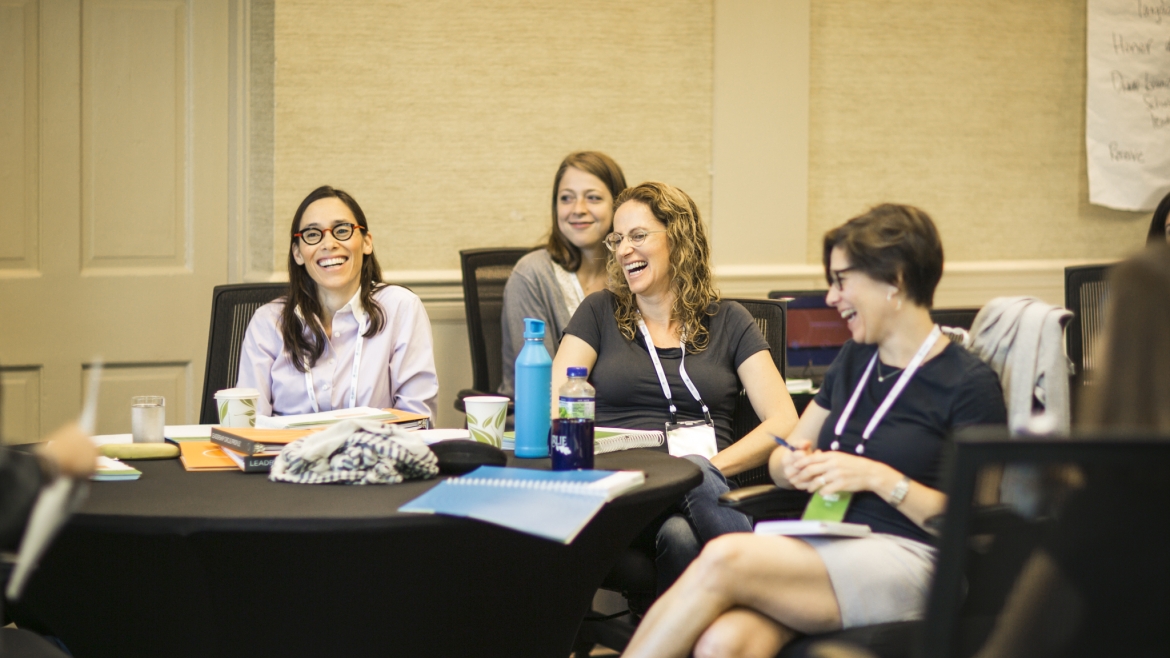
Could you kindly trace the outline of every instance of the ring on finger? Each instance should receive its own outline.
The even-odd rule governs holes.
[[[823,475],[818,478],[821,486],[822,488],[826,486],[827,486],[827,481],[826,479]]]

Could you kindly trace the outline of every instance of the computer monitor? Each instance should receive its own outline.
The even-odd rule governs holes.
[[[779,291],[768,296],[787,301],[787,349],[788,377],[796,379],[812,379],[817,386],[823,381],[825,372],[851,334],[844,320],[837,311],[826,304],[825,299],[826,291]]]

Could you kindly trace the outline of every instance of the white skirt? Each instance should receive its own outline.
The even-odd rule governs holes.
[[[892,534],[876,533],[864,538],[813,537],[798,537],[814,548],[824,562],[839,605],[844,628],[898,621],[915,620],[923,617],[936,559],[936,549],[924,543]]]

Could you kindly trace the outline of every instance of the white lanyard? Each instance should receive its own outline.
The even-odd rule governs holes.
[[[677,407],[673,402],[671,390],[649,331],[639,312],[638,322],[663,391],[664,395],[668,402],[671,422],[676,422]],[[681,353],[679,371],[680,376],[687,388],[695,399],[700,405],[707,421],[711,421],[708,407],[702,399],[697,389],[685,370],[685,336],[681,336],[680,341]]]
[[[854,451],[859,455],[864,454],[864,446],[882,419],[901,393],[942,334],[939,326],[935,325],[932,331],[899,377],[892,389],[874,414],[863,433],[861,441]],[[835,438],[830,447],[833,450],[839,450],[839,440],[875,365],[878,355],[876,350],[835,427]]]
[[[356,396],[358,384],[358,377],[361,358],[364,343],[363,328],[359,324],[353,361],[350,389],[348,399],[348,407],[353,409],[356,405]],[[315,391],[311,366],[304,372],[307,392],[313,408],[314,413],[321,412]]]

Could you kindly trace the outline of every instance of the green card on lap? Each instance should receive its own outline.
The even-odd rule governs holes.
[[[852,492],[840,492],[824,498],[819,491],[812,495],[802,516],[802,520],[814,521],[842,522],[851,501]]]

